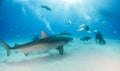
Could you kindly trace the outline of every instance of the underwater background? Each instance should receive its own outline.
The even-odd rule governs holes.
[[[79,25],[84,24],[89,25],[92,31],[96,30],[96,29],[100,31],[106,39],[107,38],[111,38],[120,39],[120,30],[119,32],[120,25],[119,27],[120,21],[120,1],[118,0],[98,0],[100,1],[93,0],[87,1],[89,0],[59,0],[34,0],[0,0],[0,38],[6,40],[22,40],[29,39],[33,38],[35,34],[41,35],[40,34],[41,30],[43,30],[50,34],[55,34],[57,33],[66,31],[70,33],[75,37],[80,37],[85,35],[87,34],[83,32],[85,31],[77,31]],[[51,7],[51,11],[49,11],[43,8],[41,8],[41,5],[44,5],[49,7],[50,9]],[[94,33],[90,33],[91,37],[94,37]],[[66,24],[70,21],[72,24],[73,25]]]

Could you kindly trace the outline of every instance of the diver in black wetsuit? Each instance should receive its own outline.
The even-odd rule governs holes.
[[[103,36],[99,31],[95,31],[95,37],[96,35],[95,40],[97,44],[99,40],[99,44],[105,44],[106,43],[104,39],[103,40]]]

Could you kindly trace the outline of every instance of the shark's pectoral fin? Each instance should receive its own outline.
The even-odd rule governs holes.
[[[29,53],[24,53],[26,57],[27,55],[28,57]]]
[[[62,56],[64,52],[63,46],[58,46],[60,47],[56,48],[59,52]]]

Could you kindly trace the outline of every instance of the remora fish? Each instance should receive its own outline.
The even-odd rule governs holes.
[[[74,39],[70,37],[60,36],[62,35],[57,36],[59,35],[55,36],[49,36],[44,32],[42,30],[41,34],[42,38],[36,41],[32,41],[21,45],[17,45],[13,47],[11,47],[6,43],[4,41],[0,40],[0,42],[2,45],[7,51],[7,56],[11,55],[10,54],[10,50],[15,50],[13,51],[18,52],[19,51],[24,52],[25,55],[27,55],[31,52],[36,51],[40,52],[44,52],[48,51],[52,49],[57,49],[62,56],[64,52],[63,46],[68,43],[68,42],[73,40]]]

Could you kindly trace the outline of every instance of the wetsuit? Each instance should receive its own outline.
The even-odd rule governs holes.
[[[96,32],[96,35],[95,40],[97,44],[99,40],[100,45],[101,44],[105,44],[106,43],[104,39],[103,38],[102,34],[100,32]]]

